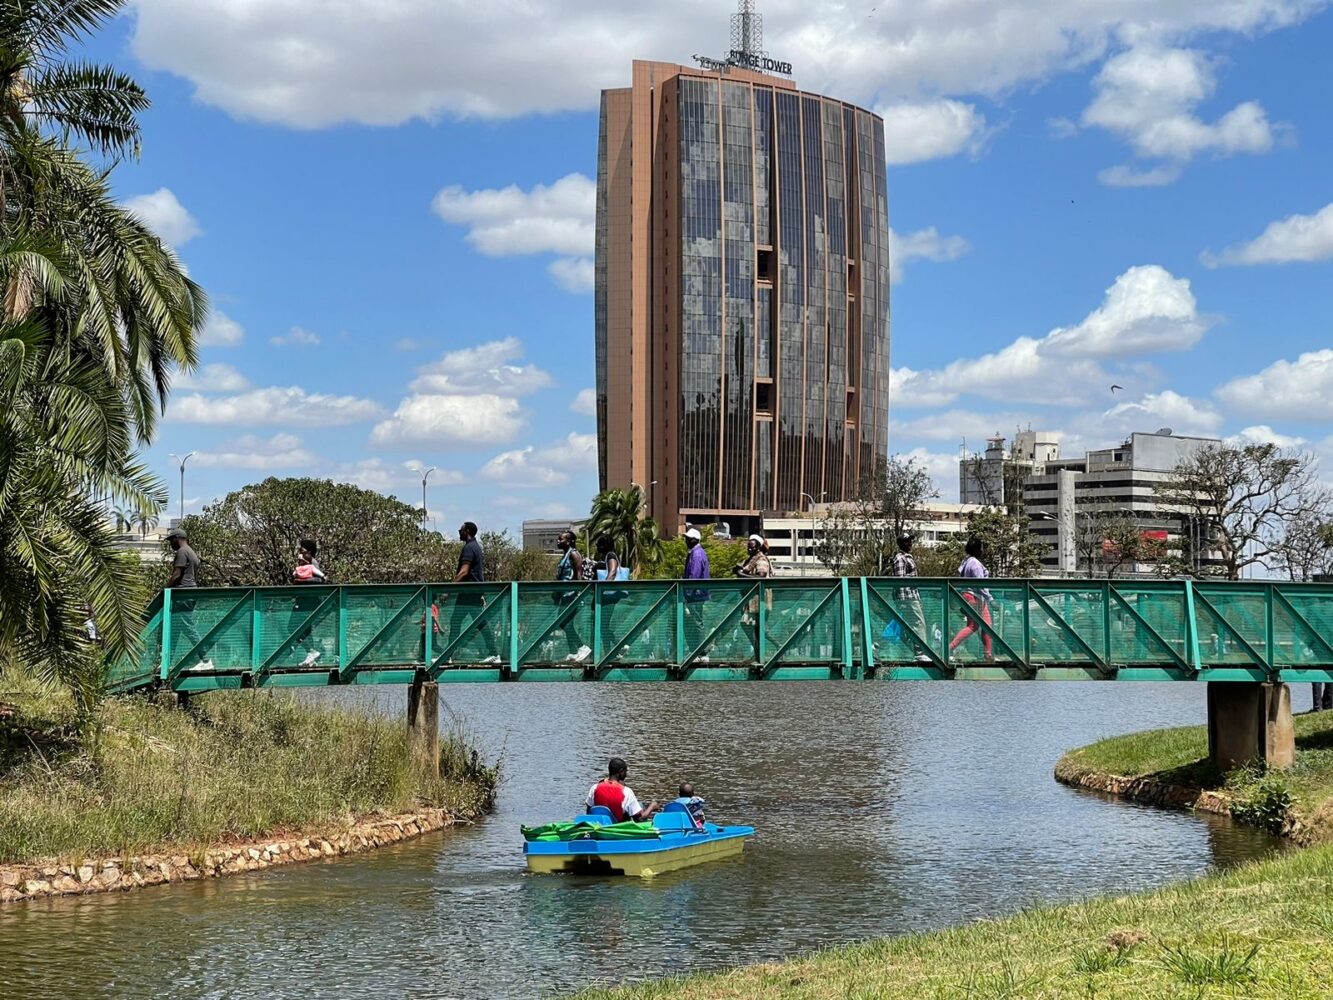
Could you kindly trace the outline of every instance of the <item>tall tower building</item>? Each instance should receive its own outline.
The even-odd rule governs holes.
[[[601,489],[639,483],[648,489],[650,512],[670,535],[685,522],[729,521],[734,533],[749,529],[765,510],[793,510],[850,497],[886,452],[889,379],[889,247],[883,122],[871,112],[834,99],[800,91],[787,76],[791,67],[763,53],[761,24],[750,0],[742,0],[727,59],[697,59],[698,67],[635,60],[630,87],[602,91],[599,137],[595,267],[596,385]]]

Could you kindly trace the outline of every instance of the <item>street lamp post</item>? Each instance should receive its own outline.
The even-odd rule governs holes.
[[[197,452],[191,451],[181,458],[173,453],[169,454],[170,458],[175,459],[179,462],[180,482],[180,498],[179,502],[180,518],[183,522],[184,514],[185,471],[186,464],[190,458],[194,456]]]
[[[427,496],[427,483],[430,474],[437,470],[436,467],[431,467],[424,472],[422,480],[422,491],[423,503],[422,507],[423,521],[423,526],[428,515]]]

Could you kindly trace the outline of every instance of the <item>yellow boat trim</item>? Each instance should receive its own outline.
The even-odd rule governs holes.
[[[563,855],[527,855],[528,870],[536,873],[583,872],[595,874],[601,871],[647,878],[699,864],[741,854],[746,838],[738,836],[730,838],[654,852],[601,855],[593,854]]]

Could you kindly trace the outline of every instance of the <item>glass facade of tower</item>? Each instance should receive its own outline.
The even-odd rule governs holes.
[[[651,174],[654,252],[639,259],[667,276],[647,275],[655,300],[648,306],[655,337],[648,392],[673,395],[645,408],[665,429],[654,440],[655,461],[638,474],[662,480],[681,520],[804,508],[803,495],[832,502],[851,496],[887,449],[889,354],[889,252],[883,121],[852,105],[764,81],[757,73],[735,80],[727,75],[681,71],[658,84],[662,123],[656,133]],[[603,488],[624,484],[608,481],[608,440],[622,430],[603,419],[608,359],[616,357],[619,337],[607,315],[606,232],[615,208],[608,199],[607,120],[604,101],[599,163],[596,325],[600,467]],[[652,379],[660,365],[675,366],[676,382]],[[670,451],[675,480],[667,477],[664,451]]]

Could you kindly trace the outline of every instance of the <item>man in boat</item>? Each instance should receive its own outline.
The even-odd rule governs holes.
[[[607,778],[590,788],[585,804],[589,810],[596,806],[603,806],[609,810],[614,822],[622,822],[627,820],[646,821],[660,808],[655,800],[644,809],[633,791],[624,783],[627,776],[627,766],[625,761],[617,756],[609,760]]]

